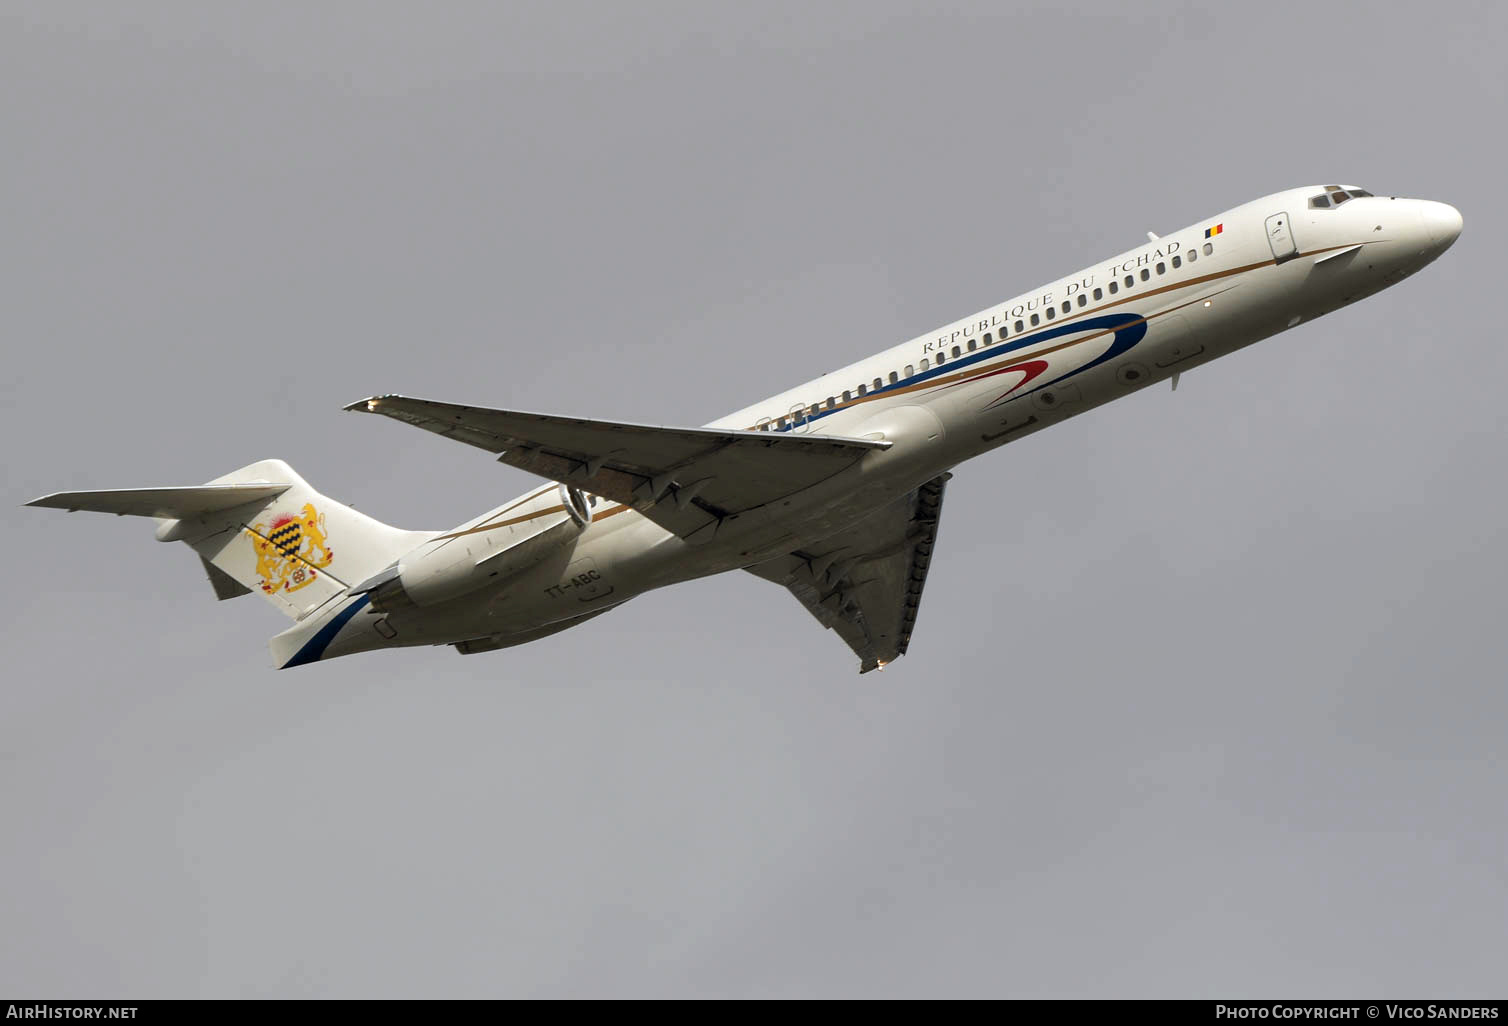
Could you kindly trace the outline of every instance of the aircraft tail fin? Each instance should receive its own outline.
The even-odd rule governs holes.
[[[285,462],[264,459],[201,486],[56,493],[34,500],[27,505],[152,517],[158,521],[157,538],[161,541],[184,541],[202,558],[217,598],[225,599],[256,591],[287,616],[301,620],[434,535],[430,532],[405,531],[382,523],[317,492]]]

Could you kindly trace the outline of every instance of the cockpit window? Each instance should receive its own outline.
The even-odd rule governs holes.
[[[1353,198],[1370,197],[1374,195],[1365,190],[1353,188],[1343,188],[1337,185],[1326,185],[1324,193],[1310,197],[1308,203],[1309,207],[1315,209],[1333,209]]]

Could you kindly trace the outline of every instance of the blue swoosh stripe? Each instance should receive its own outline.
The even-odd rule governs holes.
[[[1114,331],[1116,337],[1110,349],[1092,362],[1076,370],[1038,386],[1040,388],[1099,365],[1122,354],[1142,340],[1147,330],[1147,322],[1141,314],[1127,313],[1102,315],[1060,325],[1024,336],[1004,345],[993,345],[974,354],[962,357],[870,392],[869,397],[880,396],[977,364],[1062,336],[1091,329]],[[798,424],[809,424],[843,409],[824,410],[805,418]],[[781,431],[792,431],[797,423],[777,429]]]
[[[362,594],[338,613],[311,638],[299,650],[282,668],[288,668],[320,660],[325,650],[348,621],[370,601],[369,594]]]
[[[1147,333],[1148,325],[1147,320],[1137,317],[1136,322],[1115,330],[1115,337],[1111,346],[1097,358],[1083,366],[1030,390],[1026,394],[1092,369],[1123,354],[1141,341]]]

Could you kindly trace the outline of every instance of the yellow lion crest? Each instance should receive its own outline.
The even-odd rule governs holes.
[[[306,503],[298,514],[287,514],[276,517],[269,526],[259,522],[246,531],[251,541],[256,559],[255,573],[261,580],[261,589],[268,594],[295,591],[313,582],[318,576],[318,571],[330,565],[333,557],[325,531],[325,516],[310,503]]]

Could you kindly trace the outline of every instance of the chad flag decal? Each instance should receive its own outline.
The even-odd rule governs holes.
[[[1223,229],[1223,223],[1205,229],[1204,237],[1207,239],[1216,236],[1222,233]]]

